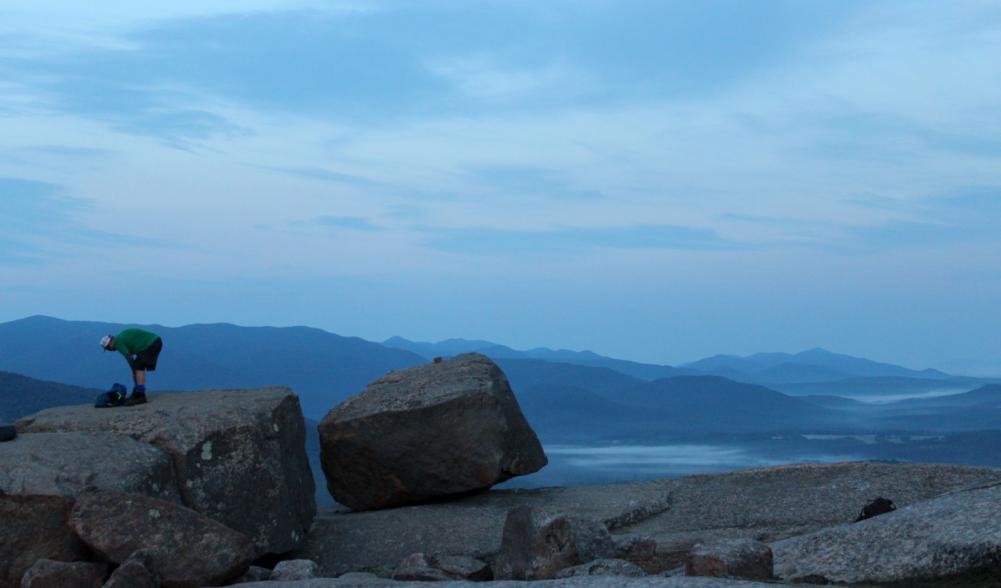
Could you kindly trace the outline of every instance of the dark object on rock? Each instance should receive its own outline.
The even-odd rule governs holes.
[[[607,576],[630,577],[640,577],[646,575],[643,569],[631,562],[619,559],[599,559],[588,563],[575,566],[562,570],[557,574],[556,578],[565,578],[583,576]]]
[[[201,514],[173,503],[143,496],[109,492],[96,492],[77,499],[69,518],[69,525],[86,544],[105,558],[115,563],[122,563],[138,550],[149,548],[152,560],[164,586],[171,588],[184,588],[217,584],[232,579],[244,573],[256,554],[253,545],[247,537]]]
[[[316,562],[306,559],[297,559],[295,560],[286,560],[278,563],[271,572],[269,579],[271,581],[296,581],[313,579],[319,576],[319,567]]]
[[[445,362],[392,372],[370,384],[364,391],[333,408],[319,424],[322,465],[332,497],[353,510],[370,510],[418,503],[486,488],[513,477],[533,473],[548,463],[540,443],[523,416],[506,377],[494,363],[481,354],[464,354]]]
[[[871,502],[863,507],[855,521],[857,522],[871,518],[896,510],[896,505],[890,500],[882,497],[878,497]]]
[[[127,560],[115,570],[103,588],[160,588],[161,582],[156,566],[157,556],[150,550],[141,550],[131,554]]]
[[[773,556],[771,548],[766,544],[749,539],[733,539],[707,545],[697,545],[691,552],[685,564],[685,575],[690,576],[706,576],[761,580],[769,580],[773,578]]]
[[[87,548],[65,524],[73,500],[58,496],[37,496],[6,495],[0,490],[0,568],[0,587],[17,587],[25,573],[37,560],[44,559],[67,561],[85,560],[89,554]]]
[[[899,508],[892,517],[880,516],[859,523],[834,526],[816,532],[779,541],[771,545],[775,556],[775,574],[786,580],[813,577],[840,584],[867,584],[898,583],[904,585],[917,579],[931,581],[938,578],[948,578],[986,570],[996,571],[1001,565],[1001,511],[1001,482],[996,481],[976,487],[955,492]]]
[[[439,356],[433,359],[433,363],[438,364],[442,363],[443,362],[443,358]]]
[[[260,553],[286,553],[301,544],[315,514],[314,485],[305,450],[305,426],[298,398],[291,389],[277,387],[251,390],[212,391],[162,394],[154,402],[119,411],[99,411],[87,406],[59,407],[45,410],[17,422],[20,432],[104,431],[128,436],[154,446],[171,457],[184,505],[249,536]]]
[[[563,516],[549,516],[528,507],[519,507],[510,511],[504,526],[501,549],[495,565],[495,575],[498,579],[513,580],[539,580],[555,578],[561,570],[599,559],[614,557],[615,547],[607,528],[599,522]]]
[[[96,399],[94,404],[95,408],[104,408],[124,406],[127,392],[127,388],[123,385],[119,383],[114,383],[110,390],[99,395]]]
[[[0,442],[4,442],[9,441],[16,439],[17,435],[17,430],[13,425],[9,425],[4,423],[0,423]]]
[[[21,580],[20,588],[101,588],[107,575],[107,566],[102,563],[78,562],[66,562],[47,559],[40,559],[26,572]]]

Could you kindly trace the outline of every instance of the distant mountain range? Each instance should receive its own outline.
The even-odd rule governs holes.
[[[96,390],[45,381],[27,377],[23,375],[0,371],[0,422],[10,423],[23,416],[54,406],[92,403],[100,392]]]
[[[391,370],[417,365],[435,358],[474,350],[494,358],[506,373],[532,425],[553,438],[615,438],[649,439],[664,434],[754,432],[776,430],[860,429],[871,426],[872,409],[850,398],[893,393],[903,389],[920,393],[945,389],[964,393],[986,383],[982,380],[950,376],[934,370],[919,371],[816,349],[796,354],[766,353],[746,357],[716,356],[678,368],[609,358],[593,353],[540,348],[523,351],[485,341],[453,339],[436,343],[419,343],[396,337],[380,344],[306,327],[243,327],[226,324],[207,324],[172,328],[155,325],[143,326],[164,337],[160,370],[150,376],[151,391],[252,387],[285,384],[299,392],[306,416],[318,420],[332,407]],[[97,343],[101,336],[132,325],[70,321],[38,316],[0,324],[0,369],[58,383],[89,388],[80,399],[92,402],[94,389],[106,389],[113,381],[128,382],[129,368],[119,354],[102,352]],[[881,420],[891,416],[879,411]]]
[[[40,316],[0,324],[0,369],[56,382],[106,390],[115,381],[131,385],[129,368],[120,354],[103,351],[98,344],[102,335],[115,333],[130,326],[139,326],[159,334],[164,341],[159,370],[148,377],[150,390],[190,390],[203,388],[252,387],[280,384],[290,386],[299,392],[305,413],[319,419],[334,405],[364,388],[367,383],[389,371],[424,363],[424,358],[410,352],[394,349],[353,337],[343,337],[318,329],[303,327],[243,327],[226,324],[193,325],[175,328],[153,325],[129,325],[109,323],[66,321]]]

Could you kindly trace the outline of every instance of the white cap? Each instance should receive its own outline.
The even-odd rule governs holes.
[[[110,335],[106,335],[101,339],[100,344],[102,348],[107,349],[110,344],[112,340],[112,336]]]

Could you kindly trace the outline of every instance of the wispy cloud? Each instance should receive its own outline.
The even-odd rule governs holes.
[[[325,215],[314,218],[313,222],[319,225],[331,227],[355,230],[369,232],[376,232],[384,229],[365,218],[353,216],[337,216]]]
[[[736,247],[736,245],[721,238],[711,229],[664,225],[634,225],[622,227],[570,228],[536,231],[491,229],[425,229],[424,233],[429,236],[423,242],[429,247],[447,252],[474,255],[492,255],[496,256],[534,254],[582,254],[594,249],[645,249],[718,250]]]

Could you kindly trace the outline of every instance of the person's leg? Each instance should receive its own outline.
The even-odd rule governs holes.
[[[141,386],[145,387],[146,379],[146,370],[136,369],[133,374],[134,378],[134,382],[136,386]]]

